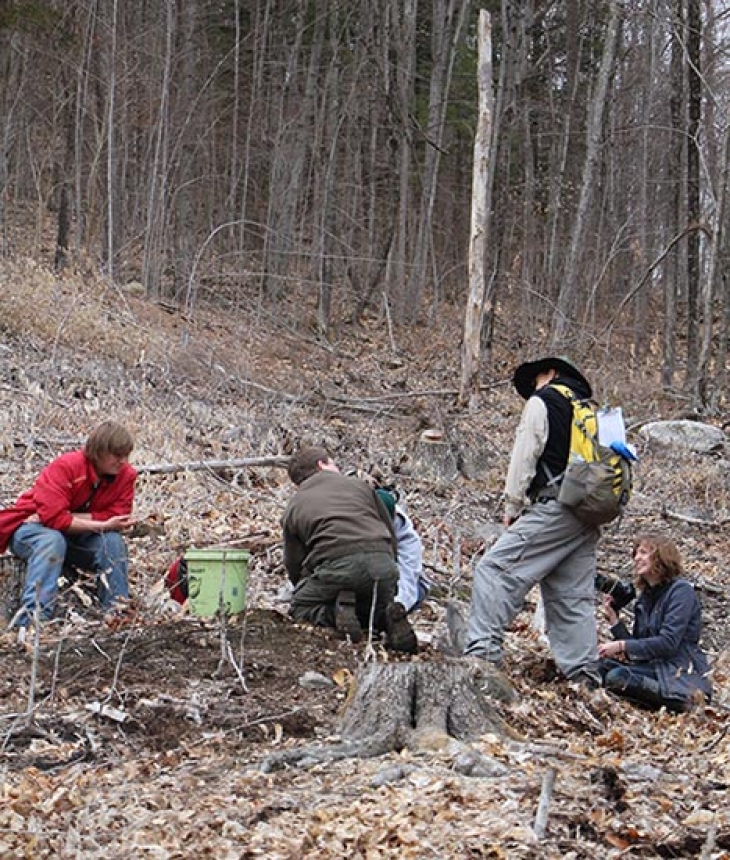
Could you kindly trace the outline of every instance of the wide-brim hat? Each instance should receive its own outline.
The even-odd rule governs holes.
[[[581,372],[569,360],[559,357],[547,357],[536,360],[525,362],[517,367],[513,375],[513,383],[518,393],[526,400],[534,393],[536,377],[540,374],[553,369],[561,376],[566,376],[580,382],[587,390],[586,397],[592,397],[592,391],[591,386]]]

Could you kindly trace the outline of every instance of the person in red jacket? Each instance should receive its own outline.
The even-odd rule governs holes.
[[[37,617],[42,621],[51,618],[56,603],[59,577],[65,564],[96,573],[99,602],[111,619],[115,611],[128,601],[128,561],[126,545],[121,533],[135,523],[132,511],[137,473],[128,461],[135,442],[125,426],[108,420],[95,428],[88,437],[84,448],[63,454],[43,469],[31,489],[23,493],[14,504],[0,512],[0,552],[7,549],[27,562],[27,572],[20,609],[13,620],[15,627],[26,628]]]

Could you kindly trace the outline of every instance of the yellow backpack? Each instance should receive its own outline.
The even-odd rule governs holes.
[[[602,525],[610,522],[621,515],[631,495],[632,483],[631,463],[611,448],[600,444],[598,440],[598,420],[596,404],[590,400],[579,400],[570,388],[561,384],[550,385],[570,401],[573,415],[568,463],[560,481],[558,500],[572,509],[576,516],[583,521],[595,525]]]

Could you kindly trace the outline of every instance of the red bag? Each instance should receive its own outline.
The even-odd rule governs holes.
[[[184,556],[180,556],[173,562],[168,571],[165,578],[165,586],[170,597],[181,605],[187,601],[188,597],[188,578],[187,563]]]

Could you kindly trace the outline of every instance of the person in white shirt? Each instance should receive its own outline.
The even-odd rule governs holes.
[[[393,520],[397,544],[397,562],[399,574],[398,588],[395,600],[401,603],[409,613],[420,607],[428,593],[430,585],[423,571],[423,547],[422,542],[411,520],[402,506],[398,504],[396,496],[392,491],[381,488],[376,490],[377,495],[382,499]]]

